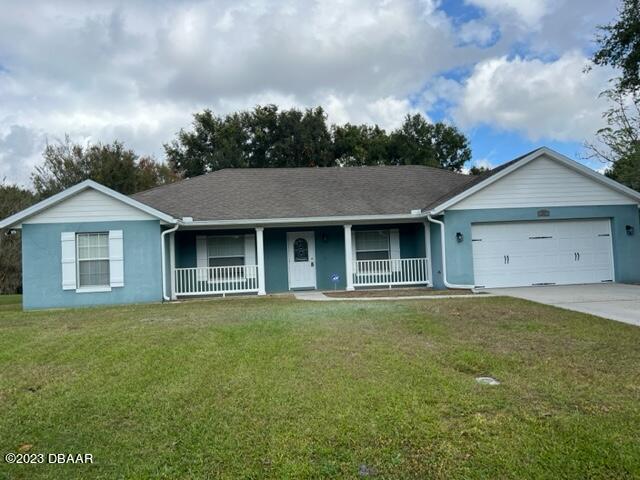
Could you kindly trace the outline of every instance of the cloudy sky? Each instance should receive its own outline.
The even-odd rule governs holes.
[[[122,140],[138,152],[164,159],[162,144],[172,139],[178,130],[189,125],[192,113],[207,107],[222,113],[274,102],[282,107],[323,105],[332,123],[372,122],[393,129],[408,112],[420,111],[431,119],[456,123],[471,139],[475,164],[495,166],[537,146],[547,145],[577,159],[584,144],[601,125],[604,106],[598,95],[613,73],[599,68],[585,74],[596,25],[610,22],[616,15],[616,0],[209,0],[143,0],[139,1],[29,0],[3,3],[0,19],[0,178],[28,186],[30,169],[41,160],[43,146],[67,135],[79,142]],[[595,169],[603,166],[584,161]]]

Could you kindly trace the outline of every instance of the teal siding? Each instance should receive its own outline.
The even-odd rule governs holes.
[[[153,302],[162,300],[161,269],[160,225],[158,220],[144,221],[94,222],[87,223],[24,224],[22,233],[23,285],[23,307],[28,309]],[[113,288],[111,292],[78,293],[73,290],[63,290],[61,276],[61,232],[91,232],[123,229],[124,263],[124,287]]]
[[[346,289],[346,269],[345,258],[344,229],[341,225],[336,227],[320,227],[315,230],[316,254],[317,263],[316,274],[317,288],[321,290],[329,290],[335,288],[331,279],[332,274],[339,274],[340,280],[336,285],[337,289]]]
[[[197,265],[196,250],[196,234],[200,234],[195,231],[184,231],[178,230],[175,234],[175,264],[176,268],[195,268]]]
[[[425,253],[424,230],[424,226],[421,224],[407,224],[398,226],[400,238],[400,253],[401,258],[417,258],[424,257]]]
[[[265,274],[265,288],[267,293],[288,292],[287,248],[286,243],[286,230],[282,229],[265,229],[264,234]]]
[[[473,223],[513,221],[537,221],[571,219],[584,219],[611,218],[612,224],[615,282],[640,282],[640,235],[638,210],[636,205],[616,206],[552,207],[497,209],[471,210],[452,210],[445,213],[445,222],[448,280],[453,283],[464,284],[473,284],[474,280],[471,235],[471,227]],[[542,219],[537,218],[537,211],[542,208],[550,210],[550,217]],[[629,237],[624,229],[627,224],[635,227],[635,234]],[[464,240],[461,244],[455,240],[456,231],[464,234]],[[432,225],[432,243],[435,231]]]

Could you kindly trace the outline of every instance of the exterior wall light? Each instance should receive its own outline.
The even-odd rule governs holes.
[[[461,232],[457,232],[456,235],[456,239],[458,243],[462,243],[464,239],[464,237],[462,233]]]
[[[631,225],[626,225],[625,229],[628,236],[630,236],[634,235],[634,227]]]

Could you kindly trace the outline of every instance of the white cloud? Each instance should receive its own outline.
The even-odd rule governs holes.
[[[584,73],[587,59],[578,52],[569,52],[558,59],[547,63],[537,59],[525,59],[518,57],[511,59],[504,57],[490,59],[479,63],[465,82],[460,101],[453,111],[453,116],[462,126],[488,125],[498,129],[519,131],[531,140],[548,139],[564,141],[581,141],[592,136],[602,124],[601,112],[605,110],[605,105],[598,95],[607,86],[608,72],[601,70]]]
[[[537,25],[543,17],[550,12],[554,3],[559,3],[551,0],[467,0],[467,3],[483,9],[492,17],[497,17],[520,23],[527,27],[532,27]]]
[[[481,24],[491,24],[500,33],[500,44],[509,48],[516,45],[540,56],[559,55],[573,49],[590,49],[590,43],[593,42],[597,26],[610,22],[616,15],[616,11],[619,4],[619,0],[465,0],[466,4],[480,9],[484,16],[478,20]],[[474,30],[472,25],[464,28]]]
[[[568,49],[584,46],[596,23],[606,22],[615,11],[615,0],[548,0],[527,2],[516,0],[465,0],[485,12],[485,17],[461,22],[445,14],[446,5],[437,0],[142,0],[135,2],[66,0],[32,0],[28,2],[5,2],[0,17],[0,175],[25,184],[45,142],[69,135],[77,141],[109,142],[120,138],[139,153],[163,158],[162,143],[170,141],[181,127],[189,127],[192,113],[208,107],[220,114],[273,102],[284,108],[324,105],[331,122],[374,122],[387,129],[398,126],[406,114],[455,105],[450,117],[466,126],[488,123],[504,129],[521,131],[530,137],[577,138],[582,130],[591,132],[602,110],[593,98],[600,90],[602,76],[594,70],[587,79],[580,73],[582,59],[578,53],[566,54]],[[502,58],[516,45],[530,47],[531,55],[561,57],[557,62]],[[443,73],[472,71],[467,83],[442,78]]]
[[[189,125],[192,113],[208,107],[220,114],[272,102],[284,108],[324,105],[332,122],[376,122],[387,129],[399,125],[405,115],[416,110],[409,100],[434,75],[461,65],[469,65],[481,58],[478,48],[458,46],[456,30],[435,1],[427,0],[304,0],[298,1],[250,0],[241,3],[230,0],[147,1],[123,3],[105,0],[100,2],[60,1],[54,6],[44,0],[6,6],[0,19],[0,131],[22,127],[40,139],[28,149],[7,148],[0,158],[0,173],[25,184],[29,168],[16,167],[17,163],[30,166],[39,160],[42,138],[60,138],[69,133],[72,139],[109,142],[118,137],[140,153],[163,157],[162,143],[171,140],[178,129]],[[15,142],[15,132],[6,142]]]
[[[43,133],[21,125],[11,125],[0,131],[0,183],[5,179],[12,181],[17,178],[24,179],[29,178],[30,173],[35,163],[34,157],[44,146],[46,140]]]
[[[459,35],[461,41],[466,44],[472,43],[482,47],[490,45],[494,41],[498,34],[495,28],[483,21],[477,20],[471,20],[461,25],[458,35]]]

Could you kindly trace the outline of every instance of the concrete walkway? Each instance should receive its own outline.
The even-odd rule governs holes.
[[[486,290],[496,295],[505,295],[529,300],[558,307],[590,314],[613,320],[640,326],[640,286],[636,285],[614,284],[599,284],[529,287],[490,289]]]
[[[314,301],[372,301],[383,300],[387,301],[391,300],[395,301],[402,300],[431,300],[457,298],[476,298],[487,295],[470,294],[448,295],[431,295],[409,296],[370,297],[346,297],[342,298],[336,297],[330,297],[319,291],[312,290],[310,291],[298,291],[294,292],[295,298],[299,300]]]

